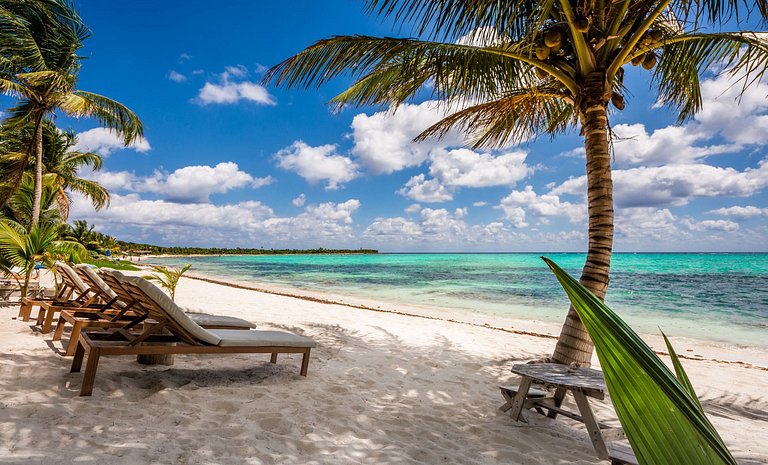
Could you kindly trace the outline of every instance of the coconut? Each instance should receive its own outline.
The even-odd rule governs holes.
[[[561,44],[561,35],[559,31],[555,29],[551,29],[545,33],[544,38],[544,44],[548,47],[555,49],[559,48]]]
[[[611,97],[611,101],[614,106],[615,107],[620,110],[623,110],[625,107],[625,101],[624,97],[619,94],[615,92],[614,92]]]
[[[643,68],[647,70],[651,70],[656,64],[657,62],[657,58],[655,54],[653,53],[647,53],[644,57],[642,64]]]
[[[640,40],[640,45],[645,46],[647,46],[651,44],[653,40],[651,36],[647,33],[643,35]]]
[[[654,30],[649,33],[652,40],[652,43],[656,43],[662,40],[663,36],[663,34],[661,30]]]
[[[631,64],[634,66],[639,66],[643,61],[645,57],[645,55],[638,55],[631,59]]]
[[[575,29],[579,32],[583,33],[588,31],[589,27],[589,22],[587,18],[583,17],[578,17],[575,22]]]
[[[550,48],[544,45],[540,45],[536,47],[535,52],[536,55],[539,60],[545,60],[549,57],[550,53]]]

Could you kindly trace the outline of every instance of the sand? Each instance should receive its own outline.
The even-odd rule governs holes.
[[[546,356],[553,350],[554,338],[508,331],[551,333],[534,323],[530,329],[520,322],[446,322],[444,312],[422,313],[430,318],[375,311],[235,288],[184,278],[176,294],[180,304],[252,320],[262,329],[285,329],[314,338],[320,346],[312,352],[308,378],[298,376],[300,356],[281,355],[276,365],[269,364],[267,355],[177,356],[174,366],[143,366],[128,357],[101,360],[93,397],[78,397],[82,375],[69,373],[70,360],[58,354],[61,345],[38,333],[29,322],[15,321],[16,307],[0,309],[0,463],[219,464],[412,464],[540,464],[599,464],[582,425],[568,420],[552,420],[527,412],[528,424],[517,423],[497,409],[503,403],[497,386],[516,383],[509,370],[512,364]],[[753,348],[724,347],[698,341],[676,340],[679,350],[699,360],[685,359],[685,365],[709,416],[741,465],[768,464],[768,360],[764,351]],[[609,402],[592,402],[599,419],[617,421]],[[421,313],[422,309],[401,309],[408,313]],[[656,348],[659,340],[648,338]]]

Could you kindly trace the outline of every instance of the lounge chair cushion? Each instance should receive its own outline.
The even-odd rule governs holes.
[[[117,297],[117,295],[102,279],[92,268],[87,265],[83,264],[79,264],[74,267],[84,272],[88,277],[99,289],[102,293],[109,297],[109,299],[113,299]]]
[[[283,331],[246,330],[212,329],[208,331],[214,334],[220,338],[218,345],[222,347],[231,347],[235,346],[244,347],[274,346],[279,347],[304,347],[311,348],[316,347],[316,343],[312,339]]]
[[[150,282],[140,277],[127,277],[121,273],[122,280],[131,282],[138,287],[161,308],[166,311],[169,317],[176,321],[176,323],[193,336],[203,342],[213,345],[217,345],[220,341],[220,337],[201,327],[189,318],[183,310],[177,305],[159,288]],[[117,278],[117,273],[112,272]]]
[[[79,293],[83,294],[90,291],[90,289],[82,280],[72,268],[67,264],[58,260],[55,264],[56,268],[66,274],[69,279],[77,286]]]
[[[240,318],[222,315],[216,315],[204,313],[200,313],[199,311],[190,311],[187,308],[181,307],[186,313],[189,318],[197,324],[204,327],[211,326],[225,326],[242,328],[246,329],[255,328],[258,326],[250,322]]]

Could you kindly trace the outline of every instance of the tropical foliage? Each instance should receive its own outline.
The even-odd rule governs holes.
[[[669,340],[664,336],[677,376],[673,374],[651,348],[617,315],[597,297],[550,260],[543,258],[566,292],[574,308],[592,338],[605,378],[606,384],[620,421],[640,464],[665,465],[736,464],[735,460],[704,412],[693,388]]]
[[[679,122],[687,120],[702,106],[699,78],[710,67],[726,68],[743,88],[757,82],[764,74],[768,60],[768,35],[740,30],[751,14],[764,23],[768,18],[768,1],[708,0],[627,0],[605,1],[546,0],[474,0],[365,0],[366,12],[399,22],[403,30],[409,27],[418,38],[335,36],[319,41],[269,70],[264,79],[286,87],[317,87],[339,76],[354,77],[354,84],[330,101],[335,106],[387,105],[393,108],[410,99],[429,97],[441,102],[447,116],[421,133],[416,140],[442,136],[451,129],[463,130],[472,147],[498,147],[546,134],[554,136],[577,126],[584,138],[586,158],[589,249],[580,281],[602,300],[608,287],[614,230],[614,214],[609,115],[626,107],[630,95],[624,72],[628,66],[641,66],[648,72],[657,94],[655,99],[678,113]],[[553,357],[554,361],[590,365],[592,345],[574,309],[570,309]]]
[[[168,291],[172,300],[175,300],[175,294],[178,283],[183,274],[191,268],[192,264],[190,263],[185,265],[179,269],[157,265],[152,265],[152,269],[156,272],[152,274],[143,276],[142,278],[155,282],[160,286]]]
[[[73,117],[93,117],[103,125],[120,133],[126,145],[143,136],[142,124],[133,112],[121,104],[104,96],[76,89],[77,79],[82,59],[77,53],[89,33],[72,3],[66,0],[31,0],[22,2],[15,0],[0,0],[0,91],[18,99],[5,122],[7,126],[32,136],[23,138],[28,143],[23,151],[13,152],[13,158],[18,161],[18,168],[25,166],[27,156],[34,155],[35,184],[31,224],[36,225],[39,220],[42,193],[44,128],[46,119],[58,111]],[[12,186],[20,183],[23,170],[16,169],[16,178],[5,181]]]
[[[52,224],[41,223],[35,226],[28,232],[21,226],[7,221],[0,223],[0,255],[8,268],[20,270],[21,280],[21,295],[26,297],[31,275],[38,264],[54,270],[54,261],[62,260],[78,262],[83,258],[86,252],[82,245],[76,242],[60,240],[56,226]]]

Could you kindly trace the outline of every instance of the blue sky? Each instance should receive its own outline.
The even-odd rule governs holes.
[[[496,151],[466,150],[459,134],[449,134],[444,140],[413,144],[410,139],[438,118],[441,111],[429,100],[416,101],[392,114],[381,108],[351,108],[333,115],[325,103],[351,82],[342,78],[316,90],[287,90],[260,86],[262,71],[321,38],[337,34],[408,35],[374,17],[365,16],[358,1],[230,2],[214,7],[209,3],[169,1],[111,2],[80,0],[77,7],[94,34],[86,43],[79,88],[111,96],[133,109],[144,122],[146,139],[126,150],[93,121],[59,118],[59,126],[74,128],[80,135],[79,148],[98,151],[107,156],[102,172],[83,174],[103,182],[113,194],[111,208],[95,213],[84,200],[76,197],[72,217],[87,219],[100,230],[126,240],[172,245],[271,247],[371,247],[386,251],[582,251],[586,248],[582,142],[576,132],[550,141],[548,137]],[[633,93],[625,111],[611,114],[612,126],[622,140],[616,143],[616,251],[768,251],[768,153],[768,84],[747,93],[739,106],[727,77],[711,75],[703,82],[705,108],[694,120],[681,127],[674,126],[674,115],[654,105],[647,74],[633,67],[625,80]]]

